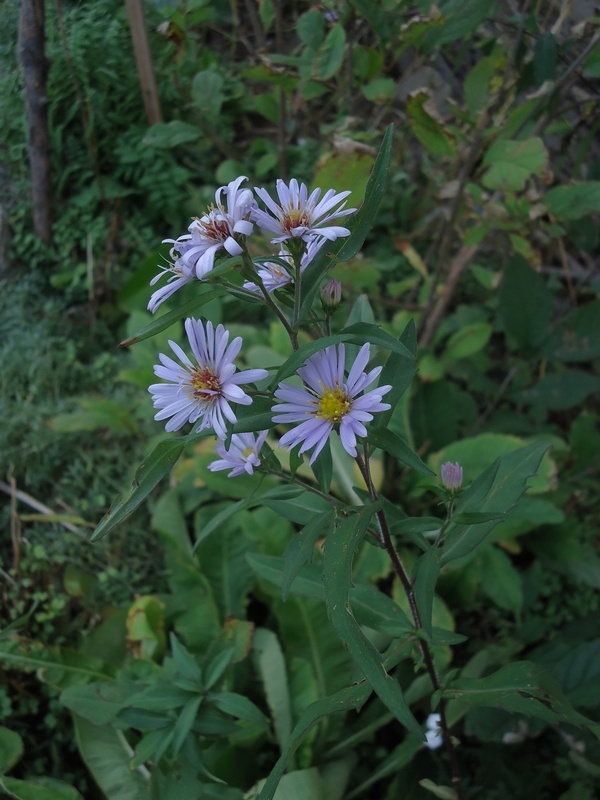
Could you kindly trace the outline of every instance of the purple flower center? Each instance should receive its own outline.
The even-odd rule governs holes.
[[[338,386],[332,389],[327,389],[323,394],[319,401],[316,415],[317,417],[327,419],[334,423],[339,423],[348,411],[351,403],[347,393],[343,387]]]

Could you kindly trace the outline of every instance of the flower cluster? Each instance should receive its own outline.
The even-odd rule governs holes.
[[[203,280],[213,269],[217,253],[223,250],[231,256],[243,256],[252,265],[244,245],[255,224],[272,235],[271,242],[280,246],[277,260],[264,260],[255,271],[257,282],[246,280],[242,288],[251,293],[271,293],[295,283],[326,242],[349,235],[349,230],[332,222],[356,211],[344,208],[348,192],[314,190],[309,196],[306,184],[277,182],[278,205],[263,188],[254,190],[268,210],[260,210],[251,190],[241,187],[243,176],[216,190],[215,203],[203,216],[193,220],[186,235],[165,241],[171,243],[171,262],[152,280],[152,286],[166,273],[171,273],[166,284],[152,294],[148,308],[153,312],[182,286],[194,280]],[[268,376],[267,369],[238,370],[234,362],[243,345],[240,336],[229,342],[230,334],[223,326],[188,318],[184,325],[194,360],[173,340],[168,343],[176,359],[162,353],[154,371],[161,382],[149,386],[158,420],[166,420],[166,431],[178,431],[185,423],[199,423],[197,430],[212,428],[219,441],[215,451],[220,458],[210,465],[211,471],[229,470],[230,477],[252,472],[261,465],[260,453],[268,432],[232,434],[227,446],[227,424],[237,422],[234,404],[249,405],[253,396],[241,387],[260,382]],[[342,445],[351,456],[357,457],[357,437],[366,437],[365,423],[371,421],[374,413],[391,408],[381,400],[392,386],[368,389],[381,373],[381,366],[365,372],[371,355],[369,344],[364,344],[353,363],[347,367],[344,344],[327,347],[310,356],[297,371],[300,385],[281,381],[275,393],[272,422],[295,425],[280,438],[280,446],[291,449],[299,445],[299,454],[311,451],[311,465],[321,452],[333,430],[338,430]],[[331,281],[323,296],[327,314],[340,302],[340,285]]]

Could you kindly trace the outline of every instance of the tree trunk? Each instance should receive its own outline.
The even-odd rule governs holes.
[[[32,191],[34,232],[47,246],[52,242],[53,200],[50,157],[51,148],[48,124],[46,82],[48,70],[48,63],[45,57],[44,23],[45,19],[44,0],[21,0],[20,11],[18,51],[24,77],[25,97],[28,131],[28,146]]]

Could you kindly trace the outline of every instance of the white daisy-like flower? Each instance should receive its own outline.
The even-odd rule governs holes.
[[[165,429],[169,432],[178,430],[187,422],[201,421],[197,431],[212,427],[218,438],[224,439],[226,435],[226,420],[236,423],[236,416],[230,404],[250,405],[253,399],[241,389],[239,385],[260,381],[269,374],[265,369],[254,369],[238,372],[233,362],[242,347],[242,337],[237,337],[228,345],[229,333],[222,324],[214,328],[210,320],[205,326],[201,321],[190,318],[185,321],[185,328],[196,363],[192,362],[178,344],[169,340],[169,345],[182,364],[163,354],[158,355],[162,364],[154,366],[156,376],[168,382],[151,385],[148,390],[152,394],[153,406],[159,410],[153,419],[158,420],[168,419]]]
[[[182,286],[196,278],[200,280],[213,269],[216,252],[223,248],[232,256],[241,255],[242,249],[235,235],[250,235],[253,230],[253,224],[248,218],[256,204],[251,189],[240,189],[240,185],[247,177],[241,176],[226,186],[221,186],[215,193],[215,204],[201,217],[194,219],[188,228],[188,233],[174,239],[166,239],[162,242],[171,244],[170,257],[173,263],[167,268],[162,267],[160,273],[151,281],[152,286],[167,272],[171,272],[172,276],[167,285],[153,294],[148,307],[153,313],[163,302]]]
[[[266,291],[270,293],[285,286],[294,284],[293,274],[294,270],[293,259],[290,253],[282,246],[277,256],[289,264],[289,271],[281,264],[277,262],[267,262],[256,270],[262,281]],[[327,240],[320,237],[315,237],[309,242],[300,262],[300,273],[302,274],[315,257]],[[245,280],[243,288],[260,294],[260,287],[252,282]]]
[[[339,427],[339,434],[344,449],[353,457],[357,456],[356,439],[367,435],[364,423],[373,420],[373,413],[390,409],[390,404],[380,402],[382,398],[392,387],[388,385],[379,387],[363,394],[365,388],[374,382],[383,368],[378,366],[367,373],[364,370],[370,358],[370,344],[362,346],[345,379],[345,349],[343,344],[328,347],[311,356],[297,372],[305,385],[301,388],[282,382],[274,394],[281,402],[273,407],[273,421],[279,423],[301,423],[281,437],[280,445],[291,449],[300,443],[300,454],[314,447],[310,462],[312,464],[324,446],[334,427]]]
[[[207,465],[210,471],[231,470],[228,477],[237,477],[245,472],[250,475],[261,465],[260,452],[269,431],[262,431],[257,437],[252,433],[232,434],[230,448],[226,449],[223,441],[216,445],[215,451],[221,458]]]
[[[431,750],[437,749],[443,745],[443,735],[441,729],[441,716],[437,713],[432,713],[427,717],[426,724],[427,730],[425,734],[425,746]]]
[[[307,242],[316,235],[331,241],[337,238],[347,236],[351,233],[347,228],[328,224],[333,220],[354,213],[356,209],[345,209],[343,201],[352,193],[348,191],[337,193],[332,189],[327,191],[319,202],[321,191],[318,187],[309,196],[307,186],[303,183],[299,185],[297,179],[292,179],[288,185],[281,178],[275,183],[280,205],[277,205],[264,188],[256,188],[255,192],[271,213],[255,208],[251,211],[251,219],[260,227],[275,234],[272,243],[278,243],[297,236]]]

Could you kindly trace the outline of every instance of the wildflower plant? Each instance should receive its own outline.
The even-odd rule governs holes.
[[[149,387],[159,420],[170,434],[190,423],[191,432],[162,440],[140,469],[132,494],[100,523],[93,538],[103,537],[133,511],[170,470],[188,444],[213,436],[216,454],[208,470],[226,471],[231,482],[256,473],[264,479],[251,495],[221,512],[198,531],[202,541],[219,534],[220,523],[249,504],[295,509],[286,517],[298,525],[297,537],[281,557],[253,555],[250,562],[257,575],[279,586],[284,600],[295,592],[315,594],[326,607],[331,626],[357,665],[356,679],[337,692],[309,703],[286,736],[275,730],[281,753],[266,781],[251,795],[261,800],[272,798],[285,771],[294,767],[293,753],[313,726],[323,717],[360,708],[375,695],[404,728],[402,746],[411,753],[439,747],[446,778],[442,786],[427,780],[423,785],[439,797],[465,799],[468,780],[460,755],[461,720],[467,707],[490,706],[559,723],[587,724],[538,665],[516,661],[489,675],[463,675],[438,656],[443,649],[463,643],[464,635],[435,625],[433,611],[436,583],[443,569],[481,549],[495,526],[516,503],[539,466],[548,445],[538,441],[501,457],[480,476],[469,475],[458,463],[444,463],[439,478],[389,425],[393,414],[416,371],[415,330],[411,323],[397,339],[379,325],[359,322],[332,331],[332,315],[343,300],[341,286],[329,276],[335,265],[354,257],[365,242],[383,192],[391,157],[392,129],[387,130],[360,208],[347,207],[348,191],[313,189],[296,180],[276,182],[277,203],[265,188],[252,189],[244,176],[217,190],[215,206],[190,224],[188,233],[172,242],[171,278],[149,301],[152,312],[186,282],[210,283],[211,291],[200,292],[185,326],[192,357],[173,341],[169,343],[175,358],[161,353],[155,372],[160,382]],[[199,316],[204,302],[229,292],[256,305],[258,298],[286,331],[290,352],[281,366],[239,370],[245,354],[241,337],[231,340],[226,324],[216,326]],[[438,518],[414,518],[381,494],[371,466],[376,451],[423,476],[437,491],[447,512]],[[371,584],[355,583],[354,558],[365,542],[385,553],[398,591],[391,594]],[[355,484],[347,493],[332,487],[333,464],[331,450],[339,445],[355,463]],[[156,764],[174,743],[165,731],[151,730],[142,749]],[[266,724],[262,711],[230,696],[227,709],[249,726]],[[157,318],[127,345],[165,329],[189,313],[190,302],[183,311],[175,309]],[[409,703],[398,665],[412,659],[420,682]],[[250,237],[260,242],[258,228],[265,232],[276,251],[253,257],[248,246]],[[175,734],[180,749],[198,738],[190,710],[185,734]],[[403,553],[408,546],[417,554],[407,562]],[[194,757],[201,760],[202,745],[195,744]]]

